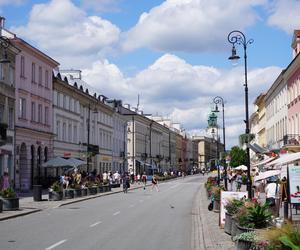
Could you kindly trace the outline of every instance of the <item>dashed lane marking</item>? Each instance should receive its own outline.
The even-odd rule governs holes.
[[[95,223],[90,225],[90,227],[94,227],[102,223],[102,221],[99,221]]]
[[[121,213],[119,212],[121,211],[118,211],[114,213],[113,216],[115,216]]]
[[[46,248],[45,250],[50,250],[62,244],[67,241],[67,239],[63,239],[65,240],[62,240]]]

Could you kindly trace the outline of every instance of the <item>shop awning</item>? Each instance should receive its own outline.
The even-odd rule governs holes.
[[[259,175],[254,177],[254,180],[255,182],[261,180],[268,178],[272,176],[275,176],[280,175],[281,171],[279,170],[269,170],[271,171],[260,172]]]
[[[239,166],[234,168],[234,170],[239,170],[246,171],[248,169],[247,166],[243,165],[241,165]]]
[[[267,153],[268,151],[268,150],[255,143],[251,144],[249,144],[249,148],[256,153],[261,153],[259,154]]]
[[[276,157],[271,157],[267,158],[261,161],[254,164],[251,164],[252,167],[260,166],[261,165],[265,165],[265,164],[270,162],[276,159],[274,158]]]
[[[290,163],[294,161],[300,160],[300,152],[297,153],[287,154],[281,156],[277,159],[273,161],[266,164],[267,167],[274,166],[284,165]]]

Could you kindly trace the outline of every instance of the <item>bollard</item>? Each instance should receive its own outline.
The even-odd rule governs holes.
[[[283,204],[284,202],[284,219],[287,220],[288,218],[288,201],[284,201]]]

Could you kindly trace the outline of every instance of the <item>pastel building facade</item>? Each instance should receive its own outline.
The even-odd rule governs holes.
[[[25,191],[31,189],[33,184],[38,184],[40,180],[46,173],[42,167],[42,163],[47,161],[53,154],[53,127],[52,85],[53,80],[52,75],[53,70],[58,67],[59,63],[18,37],[14,34],[10,32],[10,41],[21,51],[16,56],[15,85],[15,147],[16,151],[15,158],[15,184],[16,188]]]

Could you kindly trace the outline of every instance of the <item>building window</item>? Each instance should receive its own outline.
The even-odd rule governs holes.
[[[25,78],[25,60],[24,56],[21,56],[21,70],[20,74],[22,75],[19,75],[23,78]]]
[[[0,123],[3,123],[4,121],[4,108],[5,108],[3,104],[0,104]]]
[[[48,125],[49,125],[49,108],[47,107],[45,107],[45,124]]]
[[[13,129],[14,123],[13,124],[14,118],[14,109],[13,108],[9,108],[9,114],[8,121],[8,125],[10,129]]]
[[[60,121],[57,121],[56,124],[56,129],[57,139],[61,139],[60,130]]]
[[[36,121],[36,109],[35,102],[32,102],[31,105],[31,119],[32,121]]]
[[[60,93],[57,93],[57,106],[60,107]]]
[[[19,103],[19,115],[21,118],[26,119],[26,99],[24,98],[20,98]]]
[[[15,71],[13,67],[11,65],[9,68],[9,82],[10,84],[14,84],[14,75]]]
[[[63,95],[63,108],[66,108],[66,97],[67,96]]]
[[[36,75],[35,68],[35,63],[32,63],[32,82],[35,83],[36,83],[36,78],[35,73]]]
[[[72,142],[72,126],[70,123],[68,126],[68,141],[71,142]]]
[[[63,130],[62,137],[63,141],[66,141],[66,123],[63,123]]]
[[[38,122],[41,123],[42,123],[42,106],[40,103],[38,106]]]
[[[38,80],[39,82],[37,83],[42,84],[42,68],[43,67],[39,66],[39,76]]]
[[[1,62],[0,67],[0,80],[4,80],[4,66]]]
[[[77,136],[77,126],[74,126],[73,129],[73,136],[74,134],[73,142],[76,143],[77,143],[77,139],[78,141]]]
[[[45,87],[48,88],[49,86],[49,72],[47,69],[45,72]]]
[[[69,98],[69,110],[72,111],[73,111],[73,100],[70,96]]]

